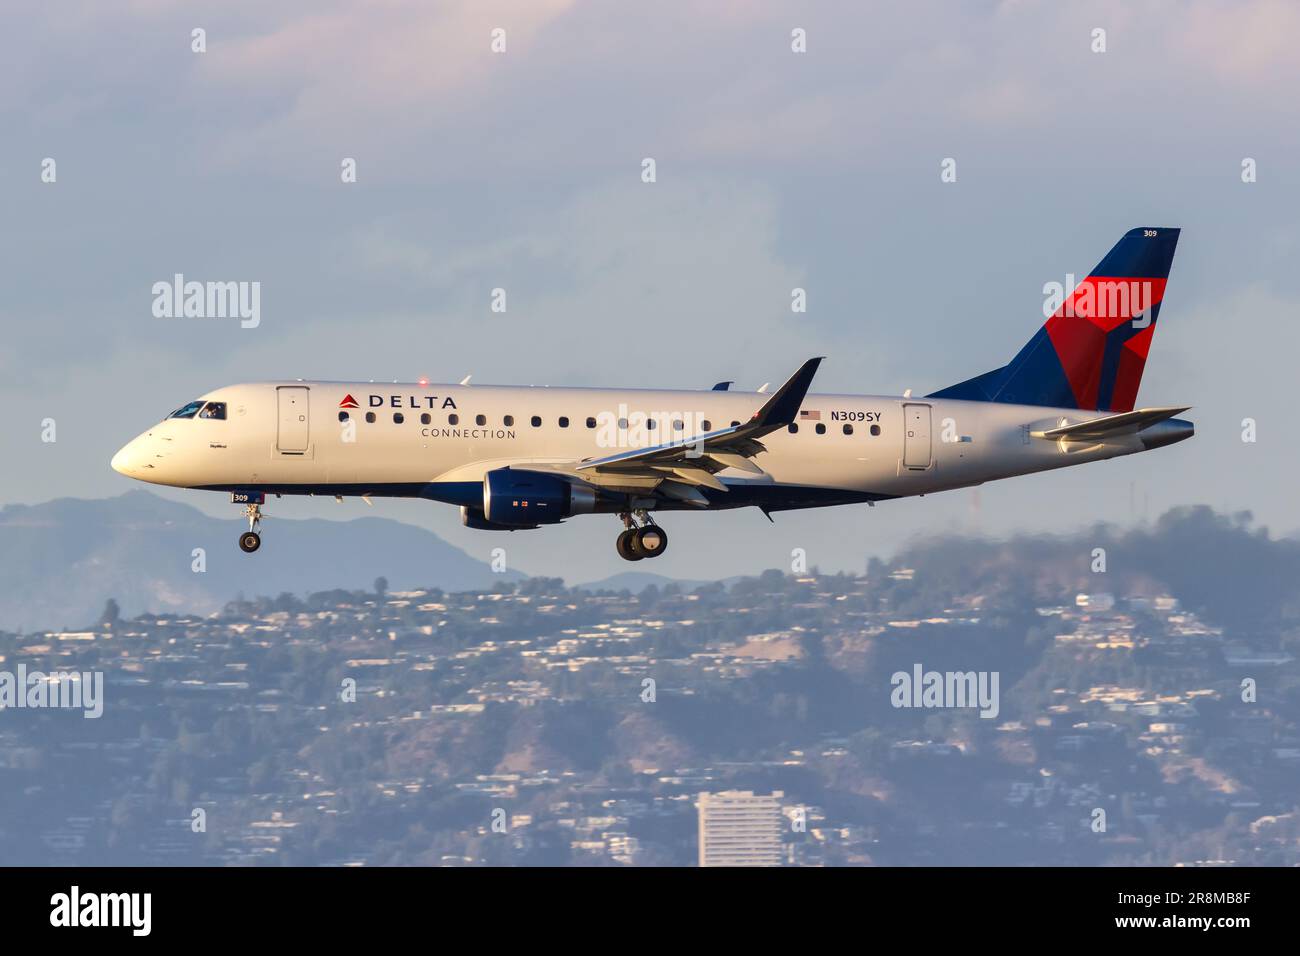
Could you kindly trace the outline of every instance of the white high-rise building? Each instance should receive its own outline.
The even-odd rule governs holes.
[[[769,795],[756,795],[750,791],[726,791],[718,793],[700,793],[698,800],[698,826],[699,866],[779,866],[782,862],[782,824],[781,803],[784,793],[778,790]]]

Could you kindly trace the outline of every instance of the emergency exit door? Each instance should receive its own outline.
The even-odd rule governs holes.
[[[929,469],[931,462],[931,406],[923,404],[903,404],[905,422],[903,463],[906,468],[916,470]]]
[[[309,440],[309,388],[299,386],[290,386],[277,388],[278,402],[278,419],[277,448],[282,454],[302,454],[307,451]]]

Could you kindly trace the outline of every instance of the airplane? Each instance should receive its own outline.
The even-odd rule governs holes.
[[[408,497],[459,505],[464,525],[481,530],[531,530],[591,512],[618,516],[617,554],[631,561],[663,555],[669,541],[656,513],[756,507],[768,517],[779,511],[887,500],[979,485],[985,482],[1152,450],[1192,437],[1194,424],[1176,417],[1191,406],[1134,407],[1179,235],[1178,228],[1141,228],[1128,231],[1007,364],[924,397],[808,393],[822,358],[810,358],[774,392],[742,393],[723,381],[707,390],[490,386],[461,384],[267,381],[221,387],[189,402],[125,445],[111,460],[113,470],[153,484],[230,493],[249,522],[238,543],[247,554],[260,549],[261,506],[269,494]]]

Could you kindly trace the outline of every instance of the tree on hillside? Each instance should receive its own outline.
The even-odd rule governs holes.
[[[110,597],[106,602],[104,609],[98,622],[102,625],[113,626],[120,620],[120,608],[117,601]]]

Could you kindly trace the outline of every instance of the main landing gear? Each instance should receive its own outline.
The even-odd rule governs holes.
[[[616,549],[619,555],[626,560],[633,561],[660,556],[666,550],[668,543],[667,533],[652,520],[646,511],[640,510],[634,513],[624,513],[620,515],[625,525],[625,530],[619,534],[616,540]],[[637,520],[641,521],[638,527]]]
[[[258,550],[261,542],[259,533],[261,516],[260,505],[256,503],[251,503],[245,506],[245,514],[249,523],[249,531],[242,534],[239,539],[239,547],[246,553],[252,553]]]

